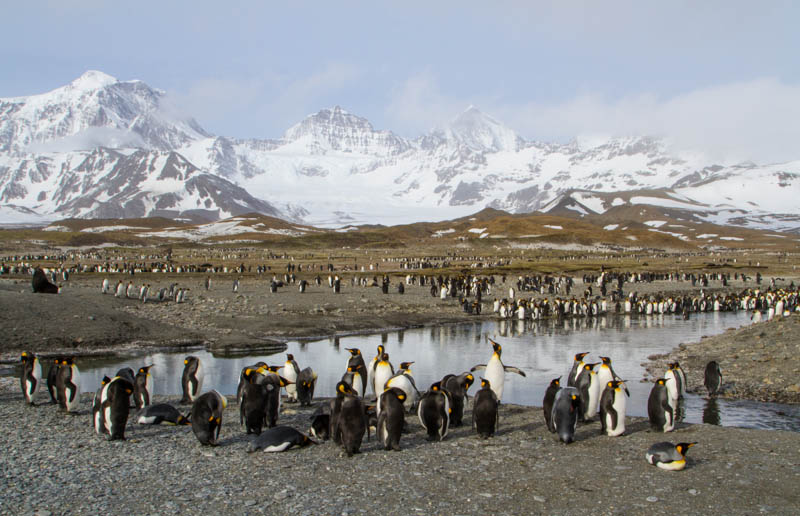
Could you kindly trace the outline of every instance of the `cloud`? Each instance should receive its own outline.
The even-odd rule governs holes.
[[[600,94],[586,93],[553,103],[530,102],[513,103],[494,97],[452,97],[442,92],[435,74],[430,71],[415,74],[393,89],[385,110],[388,127],[414,136],[451,120],[471,103],[516,131],[525,138],[548,142],[566,142],[577,138],[584,140],[598,138],[648,135],[665,138],[676,152],[684,151],[703,154],[706,158],[728,163],[751,160],[761,164],[800,159],[797,143],[800,139],[800,85],[792,84],[770,77],[700,88],[671,96],[661,96],[647,92],[615,98]]]
[[[771,77],[699,89],[667,98],[648,93],[612,100],[596,95],[582,95],[560,103],[550,105],[536,104],[496,106],[492,108],[499,118],[526,137],[549,141],[596,135],[621,136],[649,135],[666,137],[677,149],[700,152],[713,159],[724,161],[754,160],[761,163],[800,159],[796,144],[800,137],[800,85],[792,85]]]

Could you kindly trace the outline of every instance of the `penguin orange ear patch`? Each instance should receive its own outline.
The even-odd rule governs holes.
[[[406,397],[405,394],[400,394],[398,395],[397,396],[398,400],[403,401],[404,401]]]

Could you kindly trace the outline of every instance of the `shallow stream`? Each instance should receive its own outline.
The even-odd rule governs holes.
[[[632,317],[616,316],[542,321],[490,321],[333,338],[307,342],[289,342],[286,352],[292,353],[301,368],[311,366],[319,375],[315,396],[333,396],[335,385],[344,372],[349,354],[344,348],[359,347],[368,365],[375,354],[377,345],[383,344],[395,368],[403,361],[414,361],[412,369],[418,388],[423,391],[446,374],[466,371],[476,364],[485,363],[491,357],[491,347],[485,338],[489,336],[503,344],[503,363],[521,368],[527,376],[507,374],[503,399],[505,403],[541,406],[543,395],[551,379],[569,373],[574,353],[588,351],[585,361],[600,362],[599,355],[611,357],[614,371],[628,382],[631,397],[628,402],[628,415],[647,416],[646,403],[652,383],[641,381],[645,374],[643,365],[649,355],[668,352],[681,343],[697,342],[704,336],[716,335],[727,329],[749,323],[749,314],[744,312],[730,313],[694,313],[689,321],[670,315]],[[180,381],[184,357],[190,354],[200,357],[205,367],[204,391],[214,388],[225,394],[235,395],[240,369],[261,360],[270,364],[283,365],[285,354],[217,357],[203,350],[192,352],[158,353],[124,359],[83,359],[80,363],[84,391],[93,391],[104,374],[113,375],[120,367],[129,366],[136,370],[140,365],[152,364],[155,394],[181,394]],[[689,393],[683,404],[685,422],[718,424],[729,426],[800,431],[800,406],[729,400],[710,400]],[[688,378],[691,385],[702,383],[702,378]]]

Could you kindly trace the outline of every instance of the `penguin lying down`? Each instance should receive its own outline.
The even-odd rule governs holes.
[[[309,445],[318,443],[296,429],[286,426],[276,426],[264,431],[251,442],[248,451],[250,453],[261,450],[265,452],[280,452],[285,451],[295,446],[304,447]]]

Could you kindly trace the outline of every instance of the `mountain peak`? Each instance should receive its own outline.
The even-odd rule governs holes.
[[[91,90],[98,89],[115,84],[119,81],[114,77],[97,70],[88,70],[79,77],[71,82],[70,86],[75,89],[84,90]]]
[[[506,150],[515,151],[520,148],[522,140],[514,131],[482,112],[475,105],[470,105],[467,109],[456,117],[445,130],[445,135],[448,139],[452,139],[476,151],[496,151]]]

